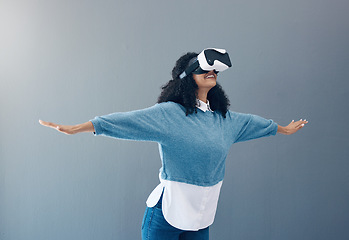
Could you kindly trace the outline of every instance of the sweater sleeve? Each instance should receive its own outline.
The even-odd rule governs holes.
[[[240,127],[241,126],[240,130],[235,139],[235,143],[259,138],[269,136],[276,135],[278,126],[273,120],[269,119],[269,120],[259,116],[251,114],[242,114],[243,117],[239,118],[242,120]]]
[[[120,112],[114,113],[107,115],[102,116],[98,116],[91,120],[92,123],[95,129],[95,135],[102,135],[110,137],[129,140],[161,142],[164,138],[167,131],[165,117],[165,113],[164,109],[160,105],[162,104],[157,104],[151,107],[139,110],[127,112]]]

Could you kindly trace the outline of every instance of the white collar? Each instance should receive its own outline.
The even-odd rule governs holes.
[[[204,102],[198,99],[196,99],[196,107],[204,112],[208,111],[213,112],[210,107],[208,99],[206,104],[205,102]]]

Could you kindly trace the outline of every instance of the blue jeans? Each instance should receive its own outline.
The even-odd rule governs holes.
[[[165,219],[163,215],[161,206],[162,196],[157,204],[157,205],[151,208],[148,207],[146,208],[142,223],[142,240],[209,240],[209,227],[202,229],[198,231],[187,231],[176,228],[169,224]]]

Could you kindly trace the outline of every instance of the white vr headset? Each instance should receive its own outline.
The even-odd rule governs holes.
[[[232,66],[229,56],[225,49],[207,48],[202,51],[198,56],[191,60],[189,65],[184,72],[180,74],[179,78],[181,79],[192,73],[195,74],[203,74],[209,72],[213,70],[217,73],[225,70]]]

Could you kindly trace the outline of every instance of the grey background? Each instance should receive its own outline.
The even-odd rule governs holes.
[[[38,125],[39,119],[65,124],[75,124],[85,122],[98,115],[147,107],[154,104],[160,92],[160,87],[170,79],[170,73],[176,60],[187,51],[199,51],[207,47],[226,48],[235,67],[219,75],[219,80],[231,100],[231,110],[255,114],[273,119],[281,125],[286,125],[292,120],[306,119],[310,122],[302,131],[290,136],[280,135],[233,145],[227,160],[226,175],[215,221],[210,230],[211,239],[260,240],[349,239],[348,107],[349,19],[349,2],[340,0],[236,1],[134,1],[0,0],[0,91],[1,107],[0,130],[1,134],[0,171],[0,240],[83,239],[140,239],[140,227],[148,195],[158,183],[160,160],[156,143],[123,141],[94,136],[88,133],[69,136]]]

